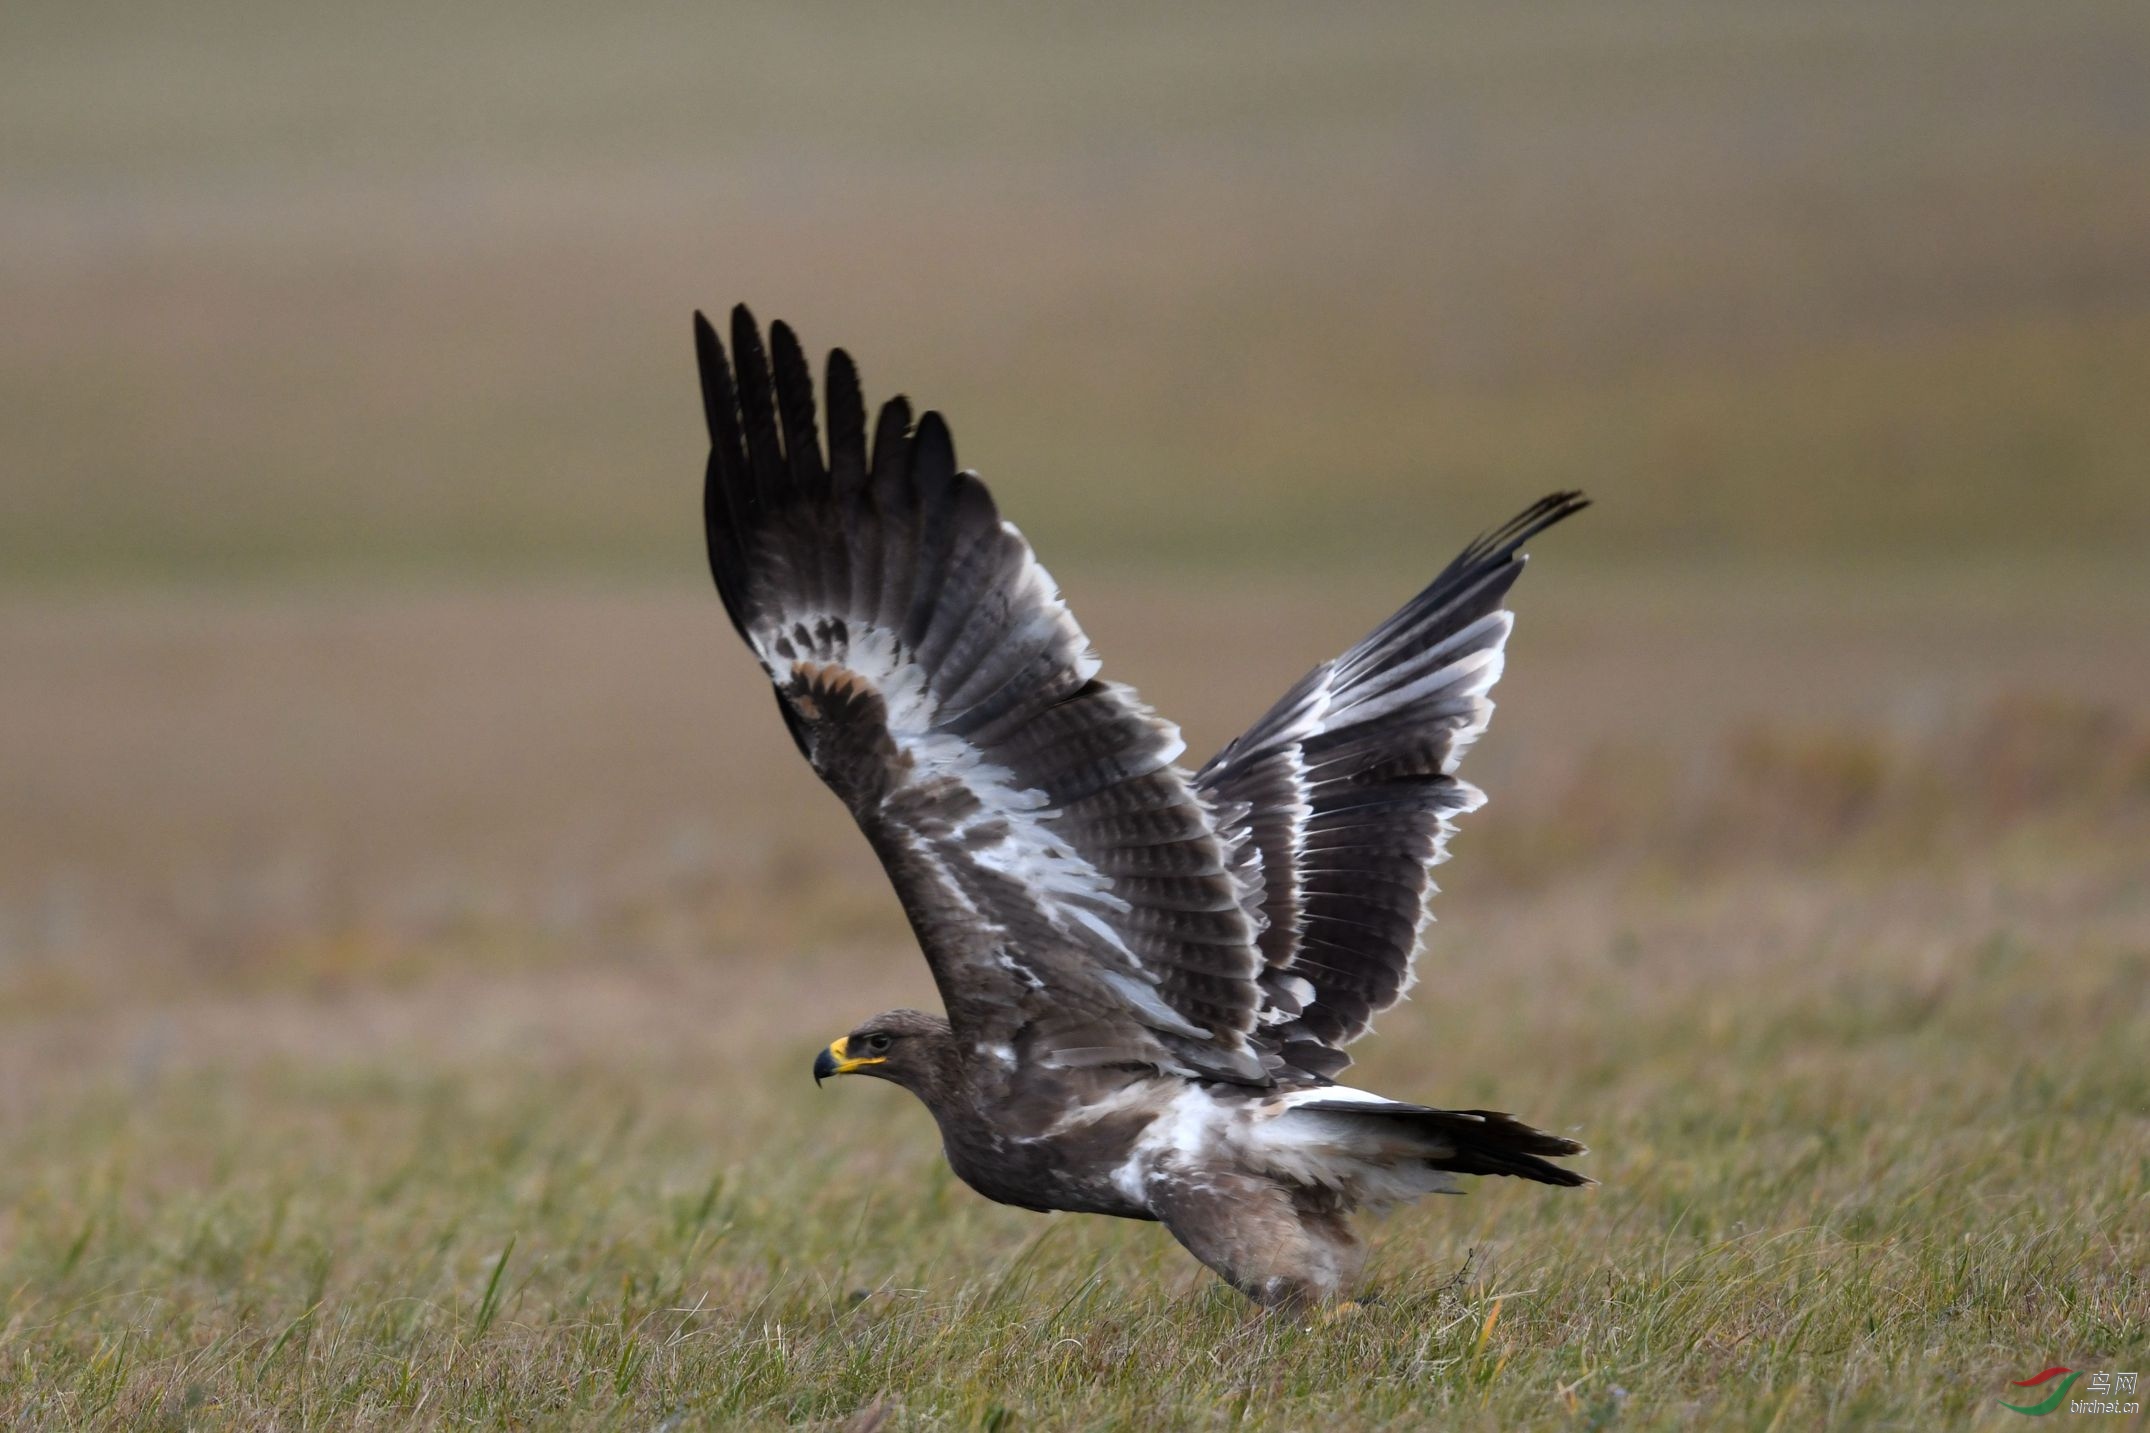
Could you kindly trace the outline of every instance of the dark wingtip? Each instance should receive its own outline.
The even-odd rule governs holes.
[[[875,423],[870,464],[870,482],[877,492],[886,493],[909,481],[912,409],[906,396],[899,394],[883,402]]]
[[[1581,490],[1563,490],[1546,495],[1486,538],[1488,548],[1499,548],[1511,553],[1543,531],[1591,506],[1591,501]]]
[[[779,424],[783,433],[785,456],[794,485],[811,496],[818,496],[824,488],[827,471],[822,458],[813,381],[801,343],[792,327],[780,319],[771,323],[770,340]]]
[[[1438,587],[1443,580],[1468,572],[1482,573],[1508,565],[1520,566],[1525,559],[1520,548],[1547,529],[1590,506],[1592,501],[1579,490],[1562,490],[1544,496],[1498,527],[1480,535],[1450,565],[1436,581]]]
[[[825,396],[828,433],[828,464],[834,490],[848,501],[864,482],[868,462],[864,405],[856,366],[846,351],[838,347],[830,352],[826,365]]]
[[[919,418],[913,437],[914,447],[914,463],[922,476],[944,481],[956,472],[955,453],[952,435],[942,415],[936,410],[929,410]]]
[[[1593,500],[1581,490],[1566,490],[1552,494],[1541,500],[1548,522],[1558,522],[1591,506]]]
[[[751,310],[742,302],[733,308],[730,315],[730,325],[732,345],[743,380],[746,370],[756,362],[765,370],[767,361],[759,325]]]
[[[785,454],[779,433],[776,395],[768,351],[751,310],[741,302],[731,312],[731,357],[744,441],[744,457],[755,501],[767,511],[777,507],[785,487]]]
[[[721,441],[725,415],[720,412],[720,407],[732,401],[728,362],[722,344],[714,327],[703,312],[697,308],[694,314],[694,335],[706,427],[713,444]]]
[[[768,361],[760,327],[750,309],[743,302],[732,309],[729,323],[732,355],[737,379],[743,390],[751,388],[758,383],[766,387],[768,380]]]

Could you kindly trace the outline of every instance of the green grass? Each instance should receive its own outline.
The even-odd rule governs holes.
[[[1608,980],[1605,1028],[1572,1031],[1587,1053],[1530,1080],[1532,1107],[1584,1118],[1604,1188],[1581,1196],[1502,1187],[1392,1221],[1376,1248],[1373,1305],[1335,1326],[1260,1316],[1198,1274],[1156,1230],[994,1210],[952,1183],[920,1122],[878,1087],[813,1098],[799,1068],[763,1072],[750,1090],[706,1090],[699,1111],[649,1092],[663,1069],[492,1070],[442,1076],[381,1067],[278,1062],[241,1078],[209,1073],[66,1101],[10,1142],[1,1409],[47,1427],[234,1423],[483,1425],[616,1419],[638,1427],[680,1413],[695,1427],[837,1418],[883,1403],[919,1426],[1302,1426],[1436,1417],[1473,1426],[1945,1426],[1989,1408],[2004,1381],[2048,1365],[2129,1366],[2147,1350],[2144,1226],[2144,956],[2054,950],[2080,974],[2060,993],[2020,975],[1939,999],[1857,987],[1714,1020],[1678,1002],[1636,1022]]]
[[[1368,1306],[1336,1322],[1262,1315],[1216,1284],[1154,1227],[1001,1209],[961,1188],[939,1158],[929,1119],[900,1092],[858,1081],[816,1091],[805,1074],[817,1038],[921,979],[899,937],[846,935],[840,888],[808,911],[778,890],[719,897],[680,956],[637,936],[633,913],[589,937],[589,955],[484,964],[442,948],[431,973],[326,965],[50,1004],[15,988],[21,1106],[0,1129],[0,1413],[36,1426],[767,1426],[887,1415],[893,1427],[1847,1427],[1943,1427],[1994,1418],[2007,1381],[2050,1365],[2129,1370],[2149,1360],[2150,934],[2138,876],[2150,851],[2143,732],[2021,712],[1911,756],[1847,736],[1727,753],[1748,775],[1741,809],[1778,834],[1709,849],[1727,777],[1607,834],[1565,797],[1514,821],[1489,875],[1446,897],[1417,999],[1389,1016],[1358,1078],[1397,1093],[1509,1108],[1587,1138],[1598,1189],[1573,1194],[1491,1180],[1375,1225]],[[734,899],[776,925],[735,927]]]

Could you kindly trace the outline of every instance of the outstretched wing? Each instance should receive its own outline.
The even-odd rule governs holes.
[[[697,314],[696,333],[711,451],[704,492],[711,571],[733,621],[774,683],[781,713],[802,754],[849,808],[892,876],[959,1037],[984,1048],[1071,1064],[1141,1061],[1251,1082],[1267,1078],[1252,1036],[1258,1002],[1253,891],[1233,872],[1204,802],[1173,763],[1184,747],[1176,728],[1149,712],[1129,689],[1097,679],[1098,661],[1049,577],[974,473],[957,471],[948,427],[932,412],[913,426],[903,398],[881,408],[869,455],[863,402],[852,361],[836,350],[827,366],[828,450],[824,461],[810,375],[796,339],[783,323],[772,326],[773,372],[750,313],[732,313],[734,369],[710,324]]]
[[[1430,918],[1431,867],[1444,859],[1453,816],[1481,806],[1484,794],[1454,774],[1463,753],[1486,727],[1513,617],[1501,604],[1526,561],[1520,547],[1537,533],[1588,505],[1579,493],[1552,494],[1464,550],[1429,586],[1345,655],[1312,670],[1252,727],[1202,768],[1196,785],[1218,805],[1228,840],[1259,852],[1262,883],[1263,1033],[1279,1042],[1286,1069],[1326,1078],[1350,1063],[1340,1047],[1368,1032],[1372,1017],[1398,1000],[1409,985],[1420,931]]]

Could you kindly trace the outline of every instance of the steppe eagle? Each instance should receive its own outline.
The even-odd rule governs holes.
[[[906,1087],[932,1111],[953,1170],[981,1195],[1013,1206],[1159,1220],[1195,1257],[1260,1304],[1294,1306],[1337,1295],[1355,1274],[1359,1251],[1346,1216],[1454,1188],[1454,1175],[1511,1175],[1567,1187],[1591,1182],[1550,1160],[1583,1148],[1497,1111],[1432,1109],[1336,1084],[1349,1044],[1404,993],[1452,818],[1484,799],[1454,771],[1487,722],[1512,620],[1502,601],[1523,567],[1523,543],[1586,505],[1579,493],[1554,493],[1467,547],[1421,592],[1346,654],[1314,668],[1244,734],[1190,775],[1177,729],[1111,681],[1029,546],[973,472],[958,469],[947,424],[892,398],[869,431],[856,368],[841,349],[826,362],[824,449],[811,374],[794,332],[774,324],[768,349],[743,305],[731,314],[731,355],[702,314],[694,325],[710,446],[704,496],[709,559],[723,606],[774,684],[779,713],[802,755],[849,809],[887,870],[943,999],[945,1016],[900,1009],[871,1017],[818,1053],[813,1075],[868,1074]]]

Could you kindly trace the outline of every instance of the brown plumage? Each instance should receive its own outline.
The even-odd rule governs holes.
[[[1410,1105],[1334,1084],[1350,1041],[1404,991],[1452,817],[1484,799],[1453,773],[1463,751],[1484,727],[1511,619],[1502,604],[1529,538],[1585,505],[1575,493],[1551,496],[1471,547],[1354,650],[1312,672],[1195,776],[1178,767],[1179,732],[1109,681],[1051,581],[974,473],[957,470],[947,425],[897,399],[882,408],[870,447],[856,370],[840,350],[827,363],[827,451],[802,349],[781,323],[767,352],[745,308],[733,312],[731,354],[698,314],[696,331],[711,444],[704,513],[713,576],[728,613],[774,683],[780,714],[802,754],[846,805],[889,872],[948,1013],[876,1015],[819,1054],[814,1074],[869,1074],[907,1087],[933,1112],[955,1173],[987,1197],[1023,1207],[1159,1220],[1204,1263],[1263,1304],[1298,1304],[1345,1288],[1358,1263],[1347,1216],[1453,1187],[1454,1174],[1506,1174],[1564,1186],[1589,1182],[1551,1160],[1583,1149],[1501,1114]]]

